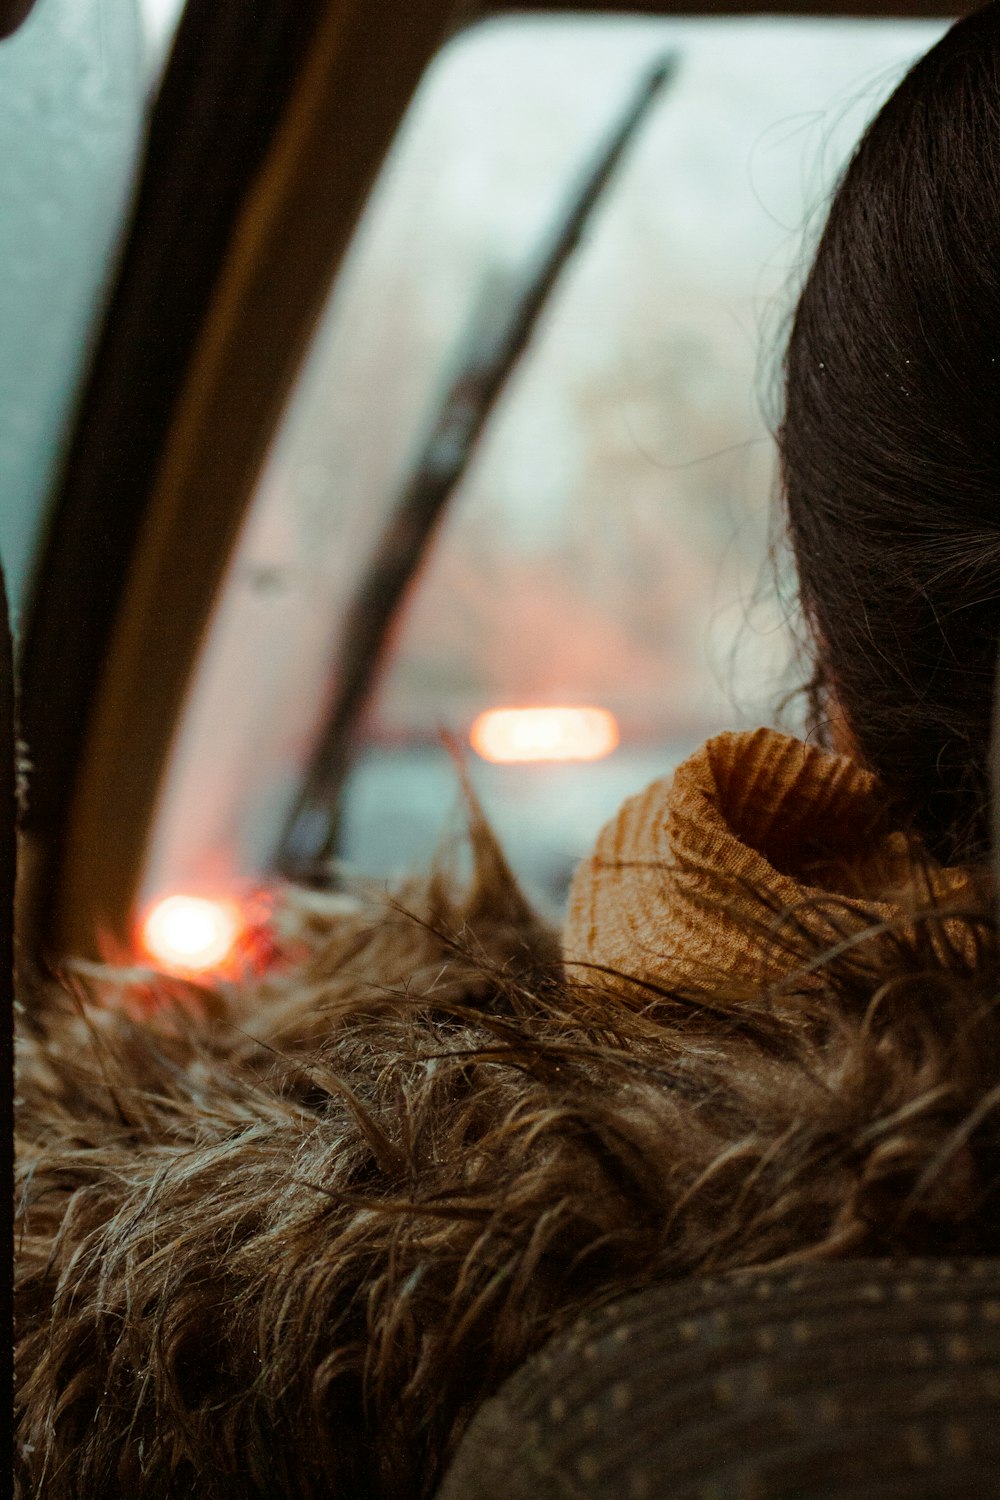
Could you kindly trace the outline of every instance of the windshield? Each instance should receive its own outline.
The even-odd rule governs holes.
[[[770,555],[776,482],[770,429],[778,415],[779,354],[785,322],[834,180],[863,126],[908,63],[941,31],[937,24],[755,20],[670,21],[565,17],[489,23],[463,35],[439,56],[407,117],[320,325],[236,552],[173,758],[147,875],[146,892],[225,885],[269,868],[297,815],[305,844],[376,878],[393,877],[430,856],[456,802],[456,776],[439,736],[446,729],[463,745],[474,783],[532,892],[557,907],[572,866],[624,794],[669,769],[703,737],[722,728],[769,721],[794,676],[787,579]],[[355,728],[352,774],[303,802],[302,788],[335,701],[352,607],[393,541],[392,518],[474,343],[494,337],[581,171],[600,148],[654,64],[668,57],[674,69],[634,136],[560,277],[428,545]],[[603,713],[615,728],[599,753],[493,757],[477,728],[491,711],[572,709]],[[565,725],[535,719],[535,732],[565,747]]]

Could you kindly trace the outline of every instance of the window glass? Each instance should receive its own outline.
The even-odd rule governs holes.
[[[148,79],[144,39],[135,0],[39,0],[26,23],[0,47],[0,263],[0,329],[0,547],[15,616],[19,612],[47,500],[59,463],[75,396],[85,365],[127,208],[145,115]]]
[[[147,75],[152,83],[160,73],[170,49],[185,0],[138,0],[145,41]]]
[[[568,193],[656,60],[671,55],[677,66],[615,173],[506,388],[412,587],[368,714],[344,806],[339,851],[356,869],[382,879],[427,860],[456,800],[454,770],[438,739],[443,727],[467,745],[480,714],[498,708],[592,707],[613,717],[620,743],[601,759],[493,764],[469,747],[471,777],[532,893],[557,907],[571,867],[619,801],[717,729],[770,720],[788,677],[789,630],[767,557],[776,474],[771,439],[781,335],[831,186],[859,132],[905,66],[940,33],[938,24],[755,20],[672,21],[562,18],[489,23],[458,38],[432,67],[381,177],[275,443],[229,573],[167,779],[145,893],[231,884],[267,868],[332,702],[348,604],[379,557],[380,539],[464,360],[502,324],[540,246],[558,223]]]

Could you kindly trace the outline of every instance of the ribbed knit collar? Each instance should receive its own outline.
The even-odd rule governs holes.
[[[768,982],[788,972],[794,956],[833,942],[842,923],[898,924],[913,901],[915,878],[926,896],[939,897],[964,885],[967,872],[928,865],[889,820],[886,796],[873,776],[851,761],[772,730],[762,729],[746,733],[725,733],[709,741],[675,771],[628,800],[600,834],[592,854],[579,866],[573,881],[563,943],[566,963],[595,965],[671,988],[701,988],[715,976]]]

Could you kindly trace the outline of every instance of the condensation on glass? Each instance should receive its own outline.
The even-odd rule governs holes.
[[[266,869],[336,685],[330,676],[348,603],[368,567],[474,321],[508,297],[575,178],[655,58],[674,53],[678,70],[625,159],[508,387],[412,590],[371,710],[346,798],[342,853],[360,872],[388,877],[429,858],[456,800],[454,768],[437,741],[441,728],[465,742],[476,717],[493,707],[591,705],[615,716],[620,744],[607,758],[583,764],[486,765],[468,751],[473,780],[528,886],[557,901],[570,867],[620,800],[717,729],[770,720],[788,680],[790,633],[767,558],[776,478],[772,440],[782,333],[830,187],[860,130],[903,68],[941,29],[924,23],[749,20],[536,19],[485,24],[460,37],[438,58],[409,114],[330,299],[231,564],[166,780],[144,892],[227,888]]]
[[[63,449],[80,379],[86,365],[127,210],[144,126],[150,80],[145,34],[135,0],[39,0],[22,29],[0,45],[0,326],[0,546],[15,614],[19,611]]]

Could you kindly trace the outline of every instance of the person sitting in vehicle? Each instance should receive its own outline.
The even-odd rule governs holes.
[[[61,1497],[431,1496],[468,1419],[514,1368],[583,1310],[655,1282],[750,1266],[866,1255],[1000,1253],[1000,1028],[990,822],[990,722],[1000,625],[1000,8],[995,4],[956,25],[913,69],[869,128],[839,188],[792,326],[780,447],[789,527],[815,650],[814,737],[806,744],[768,730],[713,739],[675,774],[627,802],[576,875],[563,943],[531,914],[478,812],[470,813],[476,874],[461,895],[438,873],[385,909],[346,914],[289,892],[277,919],[285,960],[257,982],[200,990],[157,978],[148,1019],[137,1013],[135,975],[87,979],[32,997],[20,1057],[18,1300],[19,1492]]]

